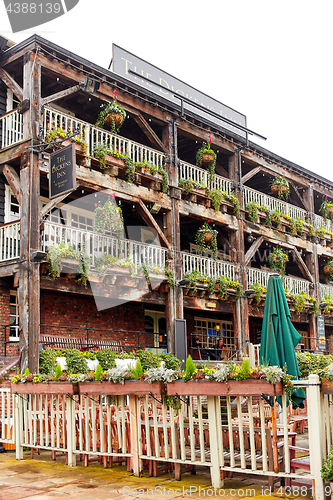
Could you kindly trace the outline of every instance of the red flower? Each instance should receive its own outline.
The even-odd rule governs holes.
[[[115,101],[117,99],[116,90],[116,89],[113,90],[114,96]]]
[[[97,205],[97,204],[95,203],[94,205],[96,209]]]
[[[211,222],[209,221],[211,220],[207,220],[207,223]]]
[[[209,134],[210,145],[212,143],[211,134]]]

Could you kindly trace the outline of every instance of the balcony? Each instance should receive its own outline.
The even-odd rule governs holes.
[[[11,111],[0,117],[0,149],[4,149],[10,147],[23,140],[23,115],[14,110],[15,111]]]
[[[291,293],[297,295],[303,291],[307,296],[311,295],[310,290],[310,282],[305,280],[288,276],[286,276],[282,279],[284,288],[285,288]],[[262,287],[267,288],[270,272],[268,271],[263,271],[259,269],[253,268],[247,268],[247,288],[257,283]]]

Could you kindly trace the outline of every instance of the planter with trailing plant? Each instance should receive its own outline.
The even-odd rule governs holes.
[[[117,204],[113,194],[113,199],[108,201],[103,205],[95,204],[95,211],[94,209],[95,218],[94,231],[101,233],[109,232],[119,238],[123,229],[123,221],[122,210]]]
[[[209,135],[209,141],[203,143],[203,146],[197,151],[196,156],[196,164],[198,167],[202,167],[207,169],[211,175],[215,172],[216,158],[216,153],[212,150],[211,145],[211,138]]]
[[[216,256],[217,248],[217,237],[218,231],[213,229],[209,225],[209,220],[201,227],[199,227],[195,237],[195,242],[201,252],[208,249],[212,251],[213,258],[217,257]]]
[[[137,395],[139,396],[144,395],[149,395],[149,393],[156,395],[160,395],[165,393],[165,384],[161,381],[151,383],[145,380],[126,380],[122,383],[120,382],[96,381],[87,381],[78,383],[79,389],[79,394],[84,395]]]
[[[101,110],[99,114],[96,122],[96,126],[101,127],[105,127],[110,129],[111,133],[118,133],[126,117],[126,113],[124,109],[119,105],[117,101],[116,90],[114,90],[114,97],[113,101],[107,102],[101,105]]]
[[[271,251],[268,257],[268,262],[270,267],[274,272],[278,272],[283,276],[285,275],[285,271],[286,263],[287,263],[289,259],[288,255],[283,252],[281,248],[277,247],[275,247],[273,251]]]
[[[328,260],[326,264],[323,269],[324,274],[325,274],[331,277],[333,276],[333,262],[332,260]]]
[[[333,219],[333,203],[329,203],[328,201],[328,197],[325,195],[324,194],[322,203],[319,209],[319,211],[326,221],[328,219]]]
[[[270,184],[271,192],[275,194],[277,194],[278,198],[282,199],[283,197],[286,201],[288,198],[290,193],[290,189],[289,184],[285,177],[285,172],[283,172],[281,176],[276,176],[275,178],[271,180]]]
[[[271,384],[264,380],[246,379],[248,380],[229,380],[222,382],[211,380],[198,379],[186,381],[180,380],[167,384],[167,395],[172,396],[176,394],[183,396],[189,395],[226,396],[258,396],[262,394],[269,396],[281,396],[283,393],[283,387],[282,382],[278,382],[275,384]]]

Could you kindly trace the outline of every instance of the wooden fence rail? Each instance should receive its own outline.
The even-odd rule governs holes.
[[[282,394],[283,424],[277,424],[277,407],[273,404],[273,411],[260,394],[246,390],[246,381],[242,381],[246,394],[234,393],[232,387],[222,395],[198,394],[185,387],[186,395],[179,395],[168,390],[168,394],[173,394],[174,405],[164,394],[149,393],[138,396],[126,394],[102,396],[102,384],[98,384],[99,388],[86,391],[84,383],[80,385],[79,394],[14,394],[15,445],[17,459],[23,459],[23,447],[45,449],[54,453],[66,452],[68,464],[74,466],[78,456],[88,465],[90,460],[99,458],[106,468],[116,462],[123,462],[138,476],[146,465],[151,475],[157,475],[160,469],[166,471],[174,469],[176,479],[181,479],[182,469],[202,466],[210,468],[212,487],[217,488],[223,486],[224,475],[228,472],[259,475],[267,480],[272,487],[276,478],[285,477],[288,485],[293,480],[310,479],[315,486],[317,499],[324,500],[324,489],[320,471],[323,458],[327,456],[333,441],[333,413],[330,406],[332,395],[321,395],[321,384],[317,375],[311,375],[308,381],[301,381],[296,384],[305,388],[307,392],[308,407],[309,453],[308,468],[300,472],[294,450],[296,432],[289,432],[286,393]],[[6,392],[0,393],[5,395],[8,408],[11,396]],[[32,393],[34,384],[30,384]]]

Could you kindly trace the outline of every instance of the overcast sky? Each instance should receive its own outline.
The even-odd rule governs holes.
[[[107,69],[112,56],[112,42],[247,116],[247,127],[267,137],[267,141],[250,138],[265,148],[322,176],[333,181],[331,146],[332,142],[332,74],[333,0],[319,0],[315,2],[304,0],[214,0],[207,2],[195,2],[184,0],[161,2],[154,0],[124,0],[117,2],[113,0],[80,0],[77,6],[63,16],[33,29],[13,34],[5,11],[4,2],[0,0],[0,33],[16,42],[20,42],[35,33]]]

